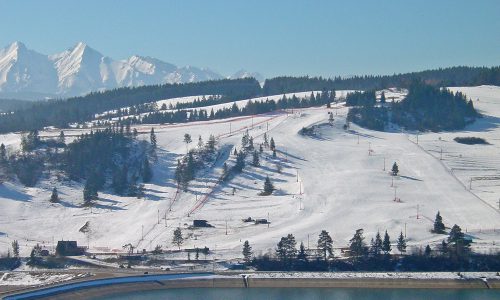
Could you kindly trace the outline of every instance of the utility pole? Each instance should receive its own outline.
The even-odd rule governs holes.
[[[387,170],[386,169],[386,162],[385,155],[383,159],[384,159],[384,166],[383,171]]]
[[[417,204],[417,214],[416,218],[419,219],[419,204]]]
[[[269,211],[267,214],[267,223],[269,229],[270,220],[269,217]]]
[[[369,157],[371,154],[371,142],[369,142],[368,153]]]
[[[472,187],[472,182],[473,178],[471,176],[470,181],[469,188],[471,191]]]
[[[225,221],[225,235],[228,235],[228,227],[227,218]]]
[[[394,185],[394,176],[391,176],[391,187],[395,186]]]
[[[309,251],[310,245],[309,233],[307,236],[307,247]]]
[[[299,178],[298,169],[296,169],[296,182],[299,182]]]
[[[417,132],[416,137],[416,142],[418,145],[419,141],[419,136]]]
[[[404,234],[405,240],[407,235],[406,233],[407,223],[405,223],[404,226]]]
[[[160,211],[158,208],[158,219],[157,222],[158,220],[157,224],[160,224]]]

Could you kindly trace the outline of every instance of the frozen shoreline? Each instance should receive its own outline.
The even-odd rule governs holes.
[[[173,275],[171,280],[167,278],[158,280],[158,274],[141,276],[125,276],[132,279],[119,283],[90,285],[87,283],[113,279],[111,278],[102,278],[95,280],[91,278],[66,283],[26,289],[18,295],[44,289],[57,288],[75,284],[75,287],[55,295],[51,294],[46,295],[52,299],[87,299],[107,295],[126,292],[180,288],[392,288],[461,289],[467,288],[480,289],[500,289],[500,277],[494,272],[467,272],[463,273],[451,272],[378,272],[374,273],[356,272],[262,272],[239,273],[235,272],[223,272],[206,276],[194,276],[189,274]],[[22,299],[24,298],[10,297],[16,293],[9,295],[4,295],[2,299]]]

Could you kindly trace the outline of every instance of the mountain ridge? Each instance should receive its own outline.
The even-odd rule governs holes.
[[[34,100],[53,98],[64,98],[83,95],[95,91],[102,91],[116,88],[171,83],[185,83],[228,78],[235,78],[235,75],[226,77],[210,69],[191,66],[180,67],[150,56],[133,55],[123,60],[117,60],[107,56],[83,42],[79,42],[74,46],[58,53],[46,55],[27,48],[22,42],[16,41],[0,50],[0,98],[14,98]],[[263,76],[257,73],[238,71],[241,78],[254,74],[263,80]]]

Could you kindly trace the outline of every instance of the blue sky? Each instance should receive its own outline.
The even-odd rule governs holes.
[[[280,75],[318,75],[325,76],[363,74],[388,74],[457,65],[500,65],[500,0],[460,1],[393,0],[339,1],[250,0],[244,1],[203,0],[155,1],[140,0],[132,1],[123,0],[45,1],[0,0],[0,48],[14,41],[22,41],[30,48],[46,54],[63,51],[82,40],[102,53],[117,59],[122,59],[134,54],[148,55],[182,66],[187,64],[210,68],[228,76],[241,68],[251,71],[258,71],[269,77]]]

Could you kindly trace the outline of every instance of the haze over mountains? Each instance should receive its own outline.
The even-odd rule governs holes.
[[[98,91],[122,87],[129,87],[168,83],[183,83],[225,78],[225,76],[209,69],[190,66],[181,67],[147,56],[134,55],[124,60],[116,60],[106,56],[82,42],[60,53],[45,55],[29,49],[22,42],[15,42],[0,50],[0,98],[37,99],[83,95],[92,91]],[[241,70],[228,78],[254,77],[260,81],[264,81],[262,75]]]

